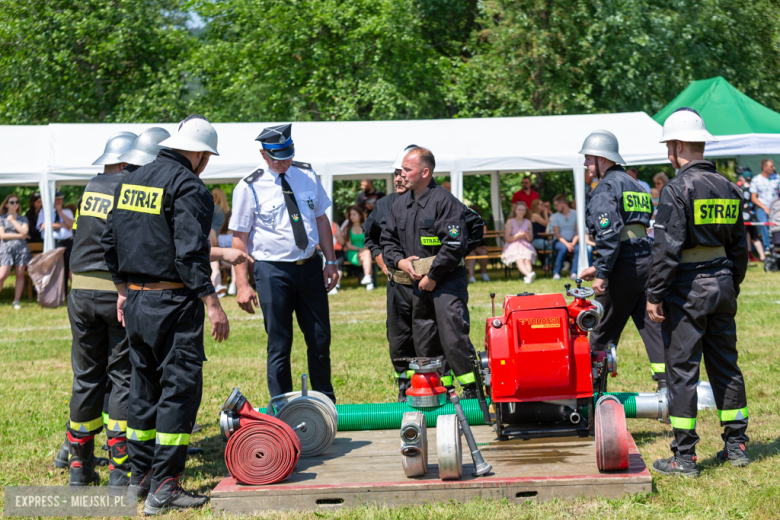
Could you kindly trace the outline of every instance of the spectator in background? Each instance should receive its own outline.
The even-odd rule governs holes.
[[[451,183],[448,181],[444,181],[440,186],[448,191],[452,192],[451,191]]]
[[[540,236],[541,234],[546,233],[550,220],[550,212],[548,207],[539,199],[535,199],[531,206],[531,211],[530,220],[532,224],[532,229],[533,237],[532,244],[537,252],[537,254],[541,251],[546,251],[548,247],[552,246],[550,241]],[[545,262],[545,270],[548,269],[549,262]]]
[[[15,290],[13,304],[15,310],[21,309],[20,301],[25,282],[25,270],[32,258],[31,253],[25,240],[29,238],[28,234],[29,226],[26,217],[21,215],[21,205],[19,197],[12,193],[6,197],[0,209],[0,292],[4,282],[10,274],[12,266],[14,267],[15,275]]]
[[[576,213],[572,211],[568,203],[565,195],[559,193],[552,201],[557,212],[550,217],[554,232],[553,248],[555,255],[555,262],[553,270],[553,280],[560,280],[564,262],[567,254],[573,254],[573,266],[577,266],[579,250],[576,217]],[[572,267],[573,272],[576,269]]]
[[[225,219],[218,232],[217,239],[218,247],[228,249],[232,248],[232,242],[233,234],[229,227],[229,223],[232,213],[229,209],[225,215]],[[233,296],[237,294],[236,276],[235,267],[231,264],[231,272],[230,283],[228,287],[227,294]]]
[[[526,216],[528,212],[528,207],[524,202],[520,201],[513,204],[512,210],[505,225],[504,235],[505,243],[502,253],[502,262],[509,266],[516,264],[520,272],[524,277],[524,282],[528,284],[532,283],[536,276],[533,268],[536,258],[536,252],[532,244],[533,238],[533,229],[530,221]]]
[[[347,210],[351,224],[348,228],[344,236],[345,242],[345,257],[346,261],[355,266],[362,266],[364,275],[360,283],[366,286],[367,291],[373,290],[374,286],[371,273],[372,265],[373,260],[371,256],[370,251],[365,245],[365,235],[361,226],[365,220],[365,215],[362,209],[357,206],[353,206]]]
[[[226,217],[230,212],[230,208],[225,194],[223,190],[219,188],[215,188],[212,191],[215,207],[211,227],[214,232],[218,234],[224,223],[227,219]]]
[[[345,242],[344,236],[342,232],[342,227],[337,225],[335,221],[331,223],[334,246],[334,251],[337,264],[337,269],[339,277],[339,281],[335,287],[331,291],[328,295],[334,295],[338,293],[338,289],[340,289],[340,282],[343,276],[343,266],[345,258],[344,252]]]
[[[63,201],[64,197],[61,191],[57,191],[55,195],[54,206],[54,211],[52,218],[51,226],[56,248],[63,247],[66,249],[64,255],[64,275],[68,280],[70,277],[70,257],[73,245],[73,238],[72,228],[74,221],[74,215],[72,211],[63,207]],[[46,225],[44,217],[44,212],[40,210],[36,227],[43,234],[45,233]]]
[[[211,279],[216,293],[220,299],[226,294],[235,295],[237,291],[235,270],[231,264],[231,282],[230,287],[226,286],[223,282],[221,271],[223,265],[230,265],[219,260],[210,262],[211,270]],[[218,232],[212,228],[210,231],[209,240],[212,247],[231,249],[233,236],[228,226],[231,215],[229,208],[222,216],[223,222]]]
[[[624,171],[631,177],[638,182],[647,193],[651,193],[651,189],[648,183],[638,178],[638,170],[633,167],[629,167]]]
[[[657,172],[653,177],[654,186],[660,193],[662,189],[669,180],[665,173],[661,172]]]
[[[513,194],[512,199],[512,204],[514,204],[521,201],[525,203],[528,208],[530,208],[534,200],[539,199],[539,194],[531,188],[531,177],[527,175],[522,179],[522,185],[521,189]]]
[[[44,242],[40,232],[36,226],[30,225],[30,223],[38,223],[38,216],[42,208],[42,200],[39,193],[35,192],[30,196],[29,201],[28,209],[25,216],[27,220],[29,229],[28,234],[30,238],[26,241],[29,243],[39,243]]]
[[[775,175],[775,169],[773,161],[769,159],[764,159],[760,162],[761,170],[761,174],[752,178],[750,185],[751,200],[756,207],[756,215],[760,223],[767,223],[771,204],[780,196],[780,180]],[[763,246],[765,251],[771,251],[770,247],[770,233],[767,225],[760,226]]]
[[[356,205],[362,208],[364,213],[366,216],[372,212],[375,205],[378,200],[385,196],[385,193],[374,189],[372,180],[365,179],[361,181],[361,193],[357,195]]]
[[[487,260],[488,250],[486,240],[483,238],[473,251],[472,255],[479,256],[485,256],[485,258],[481,258],[477,260],[467,258],[466,262],[469,273],[469,283],[476,283],[475,274],[475,266],[478,260],[480,267],[482,281],[490,281],[489,277],[487,273],[488,259]],[[482,213],[481,208],[475,204],[468,207],[471,209],[481,217],[482,217]],[[483,231],[483,235],[487,233],[487,227],[485,224]]]

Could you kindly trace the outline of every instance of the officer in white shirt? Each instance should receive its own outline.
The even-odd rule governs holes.
[[[336,402],[331,380],[330,347],[331,334],[327,293],[337,285],[338,276],[330,221],[325,213],[332,204],[310,164],[292,161],[295,151],[291,133],[291,123],[264,129],[256,139],[262,144],[261,154],[267,165],[257,169],[236,185],[233,194],[232,214],[228,228],[233,231],[233,248],[245,251],[255,257],[254,272],[257,289],[257,295],[248,282],[246,265],[236,265],[237,300],[240,307],[251,315],[259,304],[263,313],[265,329],[268,335],[267,358],[267,380],[271,397],[292,391],[290,356],[293,339],[293,311],[303,333],[307,346],[309,379],[313,390],[320,391]],[[316,252],[318,244],[326,259],[325,268]]]

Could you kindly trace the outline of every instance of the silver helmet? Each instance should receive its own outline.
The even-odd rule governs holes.
[[[619,164],[627,164],[620,155],[618,140],[614,134],[606,130],[596,130],[589,135],[585,140],[579,154],[595,156],[604,158]]]
[[[110,137],[105,146],[104,153],[96,160],[91,164],[96,165],[109,165],[122,163],[118,157],[129,150],[138,136],[132,132],[122,131]]]
[[[152,162],[156,159],[158,153],[163,147],[159,145],[160,142],[170,137],[170,133],[164,129],[159,127],[152,127],[141,133],[135,140],[131,149],[119,157],[119,162],[122,162],[137,166],[143,166]]]

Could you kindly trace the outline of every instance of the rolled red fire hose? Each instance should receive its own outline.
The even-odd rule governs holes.
[[[276,483],[287,479],[295,469],[301,454],[301,446],[300,439],[288,425],[272,417],[262,415],[252,420],[242,420],[240,428],[230,438],[226,446],[225,459],[229,472],[239,483],[249,485],[264,485]]]

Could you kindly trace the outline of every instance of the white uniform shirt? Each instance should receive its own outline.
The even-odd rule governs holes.
[[[71,230],[64,226],[59,229],[52,229],[52,235],[54,240],[65,240],[72,238],[73,234]],[[36,227],[41,232],[41,225],[45,222],[44,211],[40,210]],[[74,215],[69,209],[63,208],[62,213],[70,219],[74,219]],[[54,224],[57,213],[56,209],[52,209],[52,222]]]
[[[332,204],[314,171],[293,166],[286,172],[285,177],[293,192],[299,208],[308,240],[307,250],[303,251],[296,246],[289,213],[283,196],[279,174],[272,172],[263,164],[264,173],[250,185],[242,179],[236,186],[233,193],[232,215],[228,226],[230,230],[238,232],[250,232],[248,248],[250,254],[258,261],[279,261],[292,262],[312,257],[320,240],[315,218],[322,216]]]

